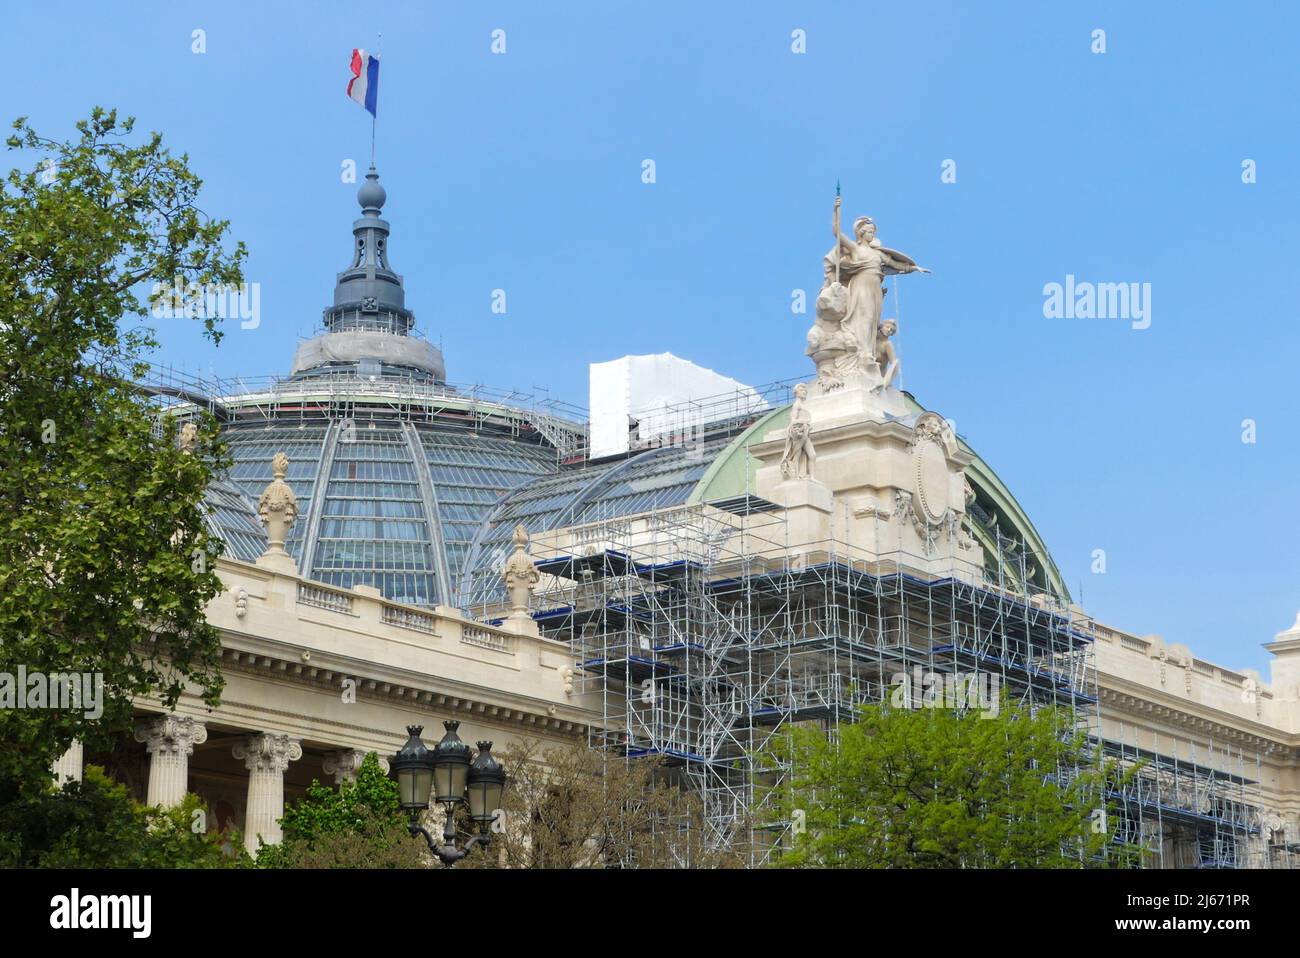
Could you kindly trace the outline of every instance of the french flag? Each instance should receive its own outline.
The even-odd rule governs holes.
[[[351,67],[352,78],[347,85],[347,96],[376,117],[378,85],[379,57],[370,55],[363,49],[352,50]]]

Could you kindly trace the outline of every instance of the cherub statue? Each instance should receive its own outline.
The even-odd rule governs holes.
[[[890,339],[897,331],[897,321],[891,318],[885,320],[880,324],[877,334],[875,348],[875,357],[882,371],[882,381],[879,389],[888,388],[901,368],[901,362]]]

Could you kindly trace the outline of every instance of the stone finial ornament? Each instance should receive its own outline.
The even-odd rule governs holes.
[[[787,430],[784,452],[780,464],[781,475],[786,479],[812,479],[816,455],[811,438],[811,414],[806,405],[807,385],[800,382],[794,389],[795,400],[792,407],[789,426]]]
[[[296,497],[292,489],[284,480],[288,467],[289,460],[285,452],[279,452],[272,459],[273,480],[266,488],[259,499],[258,510],[261,520],[267,529],[268,547],[264,556],[289,557],[283,546],[287,535],[297,516],[298,508]]]
[[[533,560],[527,551],[529,540],[528,533],[522,525],[517,525],[512,536],[515,551],[507,560],[503,572],[503,576],[509,595],[512,614],[528,612],[533,588],[539,580],[540,576]]]

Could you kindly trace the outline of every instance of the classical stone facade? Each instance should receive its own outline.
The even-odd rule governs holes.
[[[313,778],[332,784],[353,776],[367,752],[375,751],[384,763],[405,742],[404,726],[457,717],[467,738],[493,740],[498,751],[521,738],[584,743],[593,709],[565,678],[575,664],[567,648],[547,639],[469,620],[452,608],[422,609],[389,602],[368,589],[338,590],[255,564],[219,560],[218,571],[229,590],[209,606],[209,620],[222,631],[225,688],[220,706],[210,712],[196,696],[185,695],[175,712],[163,714],[142,701],[137,737],[149,759],[140,799],[171,806],[191,790],[209,803],[211,827],[239,826],[251,851],[259,841],[276,842],[285,801],[301,795]],[[72,775],[68,758],[59,771]]]

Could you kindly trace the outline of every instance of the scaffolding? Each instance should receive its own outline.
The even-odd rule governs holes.
[[[308,424],[323,421],[353,421],[362,429],[369,423],[403,422],[428,423],[473,434],[482,431],[541,441],[555,450],[556,465],[582,460],[587,446],[585,409],[550,397],[544,390],[499,390],[479,384],[444,383],[407,375],[388,375],[367,379],[350,372],[339,371],[296,378],[268,376],[225,379],[194,374],[174,367],[154,365],[136,387],[171,414],[188,414],[201,407],[225,423]]]
[[[1114,844],[1139,851],[1137,865],[1188,868],[1293,867],[1300,863],[1300,848],[1275,821],[1270,828],[1261,792],[1262,756],[1240,745],[1161,737],[1151,727],[1109,723],[1103,735],[1092,620],[1066,598],[1033,586],[1024,545],[998,536],[984,548],[989,562],[936,572],[933,559],[905,554],[897,529],[879,521],[846,542],[847,514],[826,542],[792,542],[786,510],[751,493],[633,515],[584,512],[583,522],[533,534],[533,554],[540,574],[533,614],[544,636],[568,644],[578,665],[577,690],[591,696],[599,716],[591,725],[590,744],[616,760],[661,759],[668,779],[687,786],[700,797],[705,842],[739,851],[754,867],[769,862],[790,837],[790,824],[777,819],[768,803],[791,773],[763,745],[791,723],[815,722],[831,734],[862,705],[880,703],[916,673],[980,682],[992,677],[1013,705],[1054,705],[1067,711],[1090,744],[1078,762],[1108,759],[1129,777],[1097,803],[1109,809],[1105,828]],[[490,620],[504,614],[495,567],[480,569],[472,591],[485,600],[473,613]],[[1065,782],[1082,769],[1061,768],[1056,773]]]
[[[1089,736],[1100,727],[1091,621],[1049,593],[1023,591],[1024,569],[1013,578],[996,570],[935,574],[932,561],[880,544],[886,530],[879,518],[872,552],[836,538],[814,543],[791,543],[786,510],[749,493],[726,500],[682,506],[633,516],[611,516],[533,536],[533,554],[540,574],[533,615],[545,636],[568,643],[578,663],[580,690],[598,698],[599,720],[592,725],[591,745],[628,760],[657,755],[675,779],[699,793],[707,844],[735,849],[752,865],[764,865],[789,837],[789,823],[777,820],[767,804],[790,773],[762,745],[792,723],[814,722],[831,732],[861,705],[880,702],[915,675],[961,676],[975,688],[1001,688],[1012,702],[1063,706]],[[475,610],[489,619],[500,606]]]
[[[1300,846],[1285,840],[1282,830],[1270,828],[1265,820],[1261,795],[1262,757],[1230,743],[1184,741],[1120,722],[1115,733],[1101,743],[1104,753],[1132,772],[1127,786],[1113,795],[1120,819],[1114,828],[1118,836],[1140,848],[1144,867],[1216,869],[1235,868],[1291,868],[1300,864]],[[1149,745],[1136,744],[1145,738]]]

